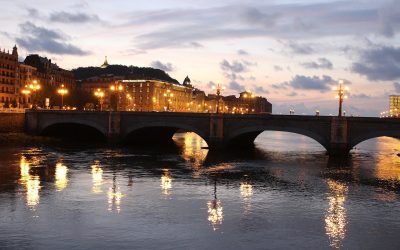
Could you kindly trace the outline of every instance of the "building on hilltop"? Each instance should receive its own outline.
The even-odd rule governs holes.
[[[105,56],[105,60],[104,63],[99,67],[103,68],[107,68],[109,65],[108,61],[107,60],[107,56]]]

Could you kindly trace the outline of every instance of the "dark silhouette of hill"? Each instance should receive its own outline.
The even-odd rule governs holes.
[[[170,77],[167,73],[162,70],[149,67],[142,67],[119,65],[110,65],[106,68],[96,67],[81,67],[72,70],[76,80],[84,80],[91,77],[105,75],[109,75],[111,74],[117,76],[122,76],[128,79],[133,79],[160,80],[180,84],[177,80]]]

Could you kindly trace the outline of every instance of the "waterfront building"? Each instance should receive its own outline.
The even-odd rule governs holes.
[[[36,68],[26,64],[20,63],[18,69],[18,81],[17,85],[18,85],[16,92],[18,100],[19,106],[22,107],[29,107],[32,98],[31,94],[28,90],[28,89],[29,88],[24,86],[28,86],[35,80],[36,80],[37,73],[37,69]]]
[[[36,54],[31,54],[24,59],[24,64],[37,68],[36,79],[43,87],[50,87],[55,88],[59,87],[63,84],[66,88],[71,89],[75,88],[76,84],[74,76],[72,72],[61,68],[56,64],[46,57],[42,57]]]
[[[400,111],[400,95],[390,95],[389,98],[389,116],[392,117],[399,117]]]
[[[0,49],[0,107],[17,107],[17,97],[16,93],[18,91],[16,87],[17,81],[18,55],[17,47],[14,45],[12,52],[7,51],[7,53],[4,48],[2,51]]]
[[[192,95],[193,88],[189,85],[184,86],[184,85],[157,80],[123,80],[121,81],[117,81],[117,85],[122,85],[125,90],[123,93],[121,103],[123,103],[127,110],[140,111],[161,111],[184,112],[191,112],[189,105],[193,104]]]

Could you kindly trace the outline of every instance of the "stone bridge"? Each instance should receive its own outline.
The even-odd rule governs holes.
[[[349,117],[314,116],[280,115],[248,114],[246,115],[228,114],[156,112],[91,112],[69,111],[35,110],[28,110],[26,114],[25,125],[26,132],[37,135],[42,135],[52,131],[59,130],[63,133],[70,129],[74,130],[84,128],[95,131],[110,142],[115,143],[127,141],[138,143],[148,142],[155,143],[171,140],[173,134],[180,130],[196,133],[205,140],[211,150],[232,146],[237,147],[248,147],[252,145],[256,137],[261,133],[268,130],[291,132],[310,137],[322,145],[330,155],[346,155],[357,144],[368,139],[381,136],[400,137],[400,119],[383,118]]]

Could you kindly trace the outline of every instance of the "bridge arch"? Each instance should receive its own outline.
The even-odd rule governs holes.
[[[193,126],[181,123],[173,122],[154,122],[150,124],[138,124],[130,126],[123,132],[121,134],[121,141],[128,143],[144,143],[151,144],[156,143],[160,144],[172,142],[173,135],[179,131],[193,132],[202,138],[209,145],[205,131],[202,131]]]
[[[75,139],[85,139],[106,141],[107,137],[107,133],[106,133],[105,129],[96,124],[93,124],[85,122],[55,122],[44,125],[38,132],[39,135],[44,135],[56,137],[61,137]]]
[[[314,132],[313,131],[298,127],[299,128],[293,127],[287,127],[267,126],[251,126],[244,128],[238,130],[230,134],[226,140],[227,146],[243,146],[245,147],[253,144],[256,137],[260,134],[265,131],[272,131],[289,132],[298,134],[309,137],[317,142],[327,150],[329,150],[329,138],[324,137],[324,136]]]

